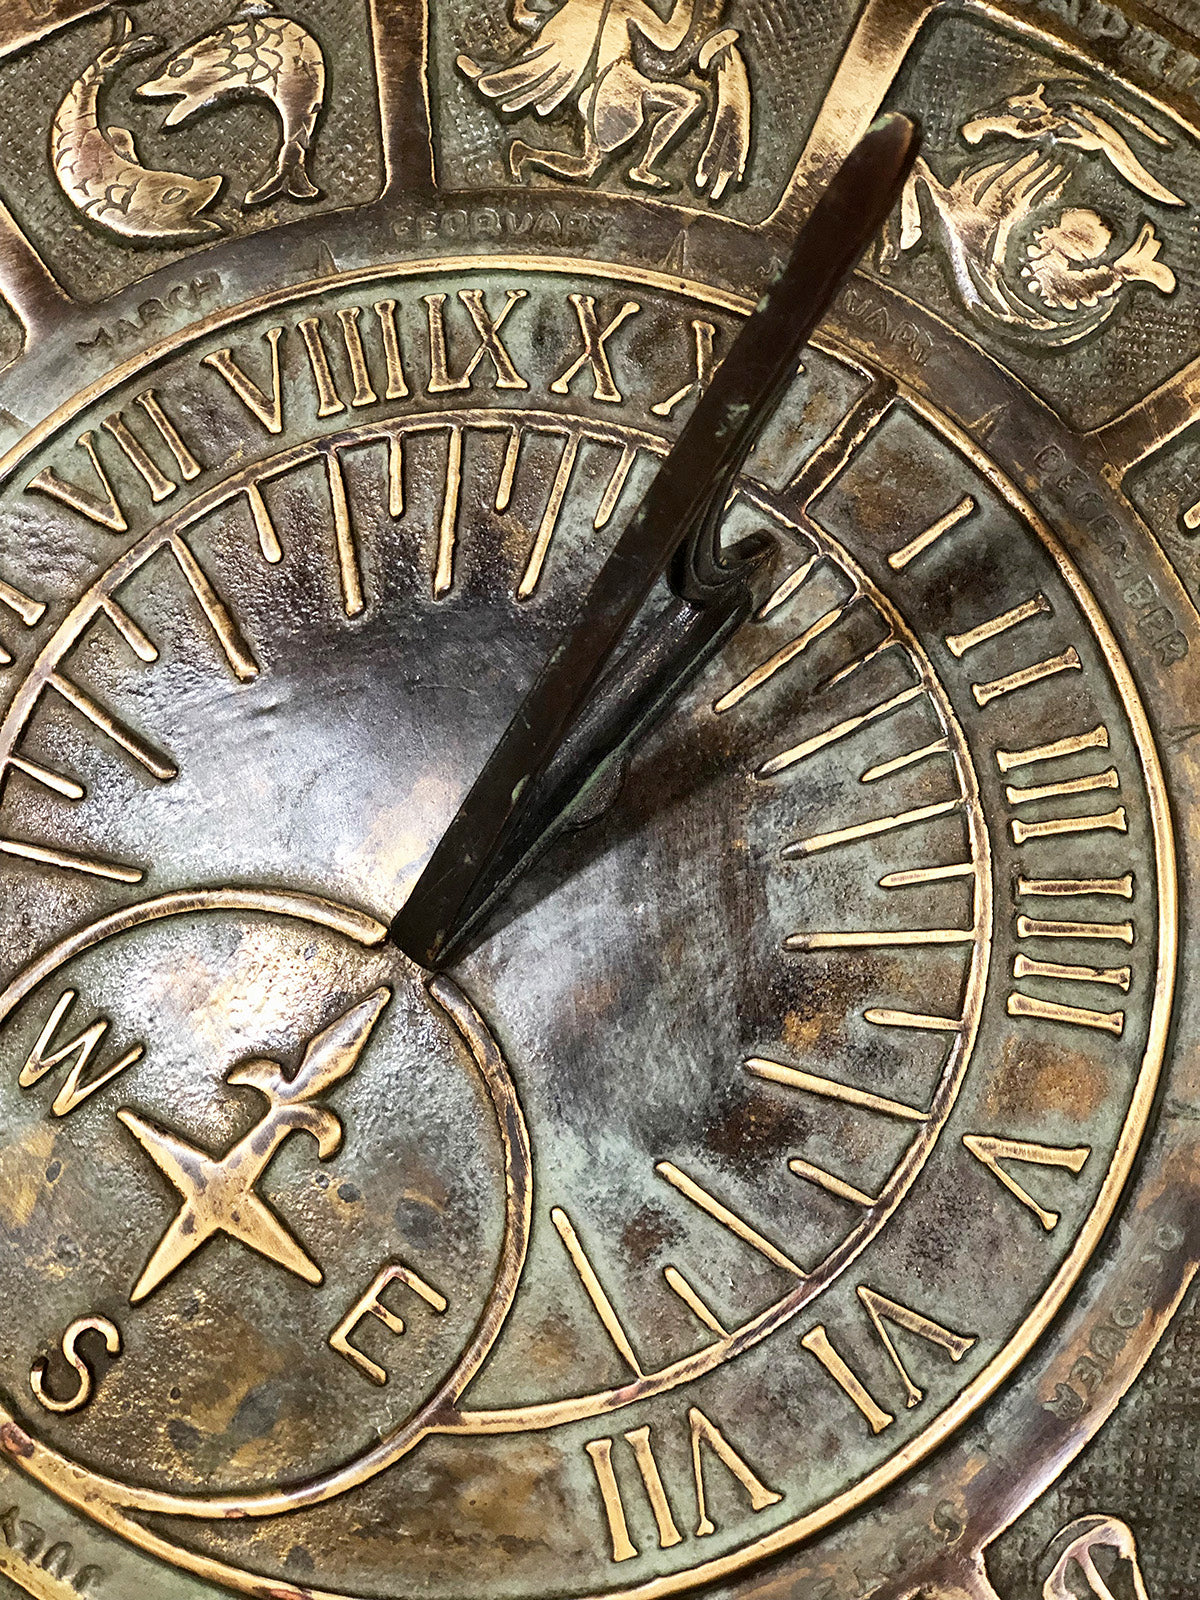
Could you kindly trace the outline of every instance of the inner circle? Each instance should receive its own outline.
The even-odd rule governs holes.
[[[377,1470],[421,1438],[429,1412],[452,1403],[494,1340],[516,1289],[529,1221],[529,1150],[521,1112],[498,1047],[471,1000],[449,979],[429,980],[382,943],[381,925],[352,909],[284,891],[195,891],[144,902],[71,937],[12,980],[0,1003],[19,1035],[23,1012],[70,983],[97,1008],[121,1000],[124,1021],[139,1031],[140,1053],[110,1081],[114,1094],[83,1097],[61,1127],[48,1168],[49,1202],[28,1219],[28,1230],[57,1235],[52,1253],[19,1238],[0,1266],[6,1274],[25,1256],[25,1295],[36,1290],[38,1310],[3,1353],[6,1389],[30,1396],[23,1409],[51,1477],[72,1462],[97,1475],[122,1502],[205,1515],[252,1514],[322,1498]],[[96,1321],[79,1340],[96,1388],[85,1406],[69,1406],[77,1385],[58,1334],[83,1318]],[[40,1111],[25,1094],[5,1119],[19,1141],[21,1121]],[[106,1361],[86,1335],[113,1328]],[[145,1488],[120,1482],[134,1460]],[[54,1267],[65,1256],[74,1267],[66,1280]]]

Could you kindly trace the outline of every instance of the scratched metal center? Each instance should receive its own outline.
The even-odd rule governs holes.
[[[1196,1586],[1184,1348],[1197,1246],[1193,902],[1199,467],[1195,447],[1200,51],[1181,12],[1030,0],[510,0],[303,0],[276,6],[0,4],[0,1086],[0,1594],[83,1600],[560,1600],[698,1592],[834,1600],[1171,1600]],[[833,173],[881,108],[917,115],[925,142],[890,219],[819,328],[725,506],[722,541],[767,540],[750,616],[443,973],[416,967],[387,930]]]

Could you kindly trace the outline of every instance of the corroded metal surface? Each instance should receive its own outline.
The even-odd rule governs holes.
[[[563,1597],[708,1591],[761,1596],[1175,1596],[1200,1580],[1189,1499],[1197,1210],[1194,905],[1200,468],[1196,455],[1200,48],[1181,9],[955,0],[604,0],[321,0],[238,12],[149,0],[124,12],[72,5],[0,7],[0,897],[0,1588],[40,1597]],[[723,538],[768,541],[752,612],[588,814],[519,884],[484,938],[435,978],[388,943],[387,928],[830,175],[882,107],[918,115],[926,143],[889,226],[827,317],[736,486]]]

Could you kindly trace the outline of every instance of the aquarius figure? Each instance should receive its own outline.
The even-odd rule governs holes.
[[[222,1157],[214,1157],[125,1108],[116,1115],[182,1197],[182,1205],[151,1256],[129,1299],[135,1304],[146,1298],[217,1233],[224,1233],[314,1285],[322,1282],[322,1272],[292,1233],[256,1191],[256,1186],[282,1144],[292,1133],[307,1132],[316,1142],[319,1160],[328,1160],[342,1144],[342,1125],[334,1112],[313,1102],[352,1071],[391,993],[383,986],[335,1020],[311,1040],[293,1077],[287,1078],[278,1062],[257,1059],[234,1068],[225,1081],[236,1086],[252,1086],[266,1098],[268,1108],[255,1126]]]
[[[581,139],[579,153],[533,146],[518,136],[508,146],[509,167],[519,182],[532,167],[575,183],[589,181],[612,156],[644,145],[626,174],[633,183],[659,190],[672,187],[658,165],[708,103],[712,103],[708,137],[695,167],[695,186],[719,201],[730,184],[742,182],[749,148],[751,103],[749,81],[736,30],[724,29],[705,38],[679,68],[666,60],[659,72],[644,71],[638,62],[647,50],[669,59],[682,50],[692,33],[700,0],[674,0],[665,18],[645,0],[512,0],[512,24],[533,36],[507,63],[483,64],[464,54],[457,58],[458,69],[505,112],[513,114],[530,110],[543,119],[569,103],[578,119]]]

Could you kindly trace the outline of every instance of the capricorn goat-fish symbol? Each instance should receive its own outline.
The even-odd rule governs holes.
[[[1176,288],[1175,273],[1159,258],[1164,245],[1152,222],[1143,218],[1131,243],[1122,249],[1114,225],[1089,205],[1057,203],[1089,172],[1089,158],[1103,162],[1109,179],[1115,176],[1144,199],[1167,208],[1186,203],[1148,170],[1133,148],[1134,138],[1160,150],[1171,142],[1141,118],[1072,80],[1038,84],[963,122],[959,136],[971,147],[1005,140],[1011,147],[965,165],[950,181],[943,181],[924,157],[917,160],[902,196],[898,231],[893,225],[880,256],[883,269],[925,240],[941,252],[962,304],[982,322],[1004,333],[1055,346],[1067,345],[1097,330],[1112,316],[1131,288],[1141,284],[1170,295]]]
[[[232,1085],[253,1087],[265,1097],[268,1107],[259,1120],[223,1157],[213,1157],[127,1108],[116,1115],[179,1194],[183,1203],[156,1247],[131,1294],[131,1304],[143,1301],[213,1236],[222,1232],[312,1284],[321,1284],[324,1274],[292,1233],[255,1190],[275,1154],[292,1133],[307,1132],[316,1142],[319,1160],[327,1160],[340,1148],[344,1130],[334,1111],[313,1102],[353,1070],[392,992],[383,986],[331,1022],[309,1042],[294,1076],[287,1078],[278,1062],[254,1059],[232,1069],[225,1080]]]
[[[577,153],[534,146],[519,138],[512,139],[507,156],[513,177],[520,181],[532,167],[569,181],[588,182],[615,154],[645,145],[626,173],[630,181],[654,190],[673,187],[658,165],[710,101],[709,137],[695,167],[695,186],[717,200],[744,176],[750,137],[750,85],[736,30],[725,29],[705,37],[681,69],[668,62],[657,76],[643,70],[637,58],[647,49],[669,59],[683,49],[694,29],[701,0],[674,0],[664,18],[645,0],[512,0],[512,25],[534,36],[509,61],[491,65],[460,54],[456,65],[481,93],[510,115],[530,110],[543,119],[570,102],[579,120],[582,146]]]

